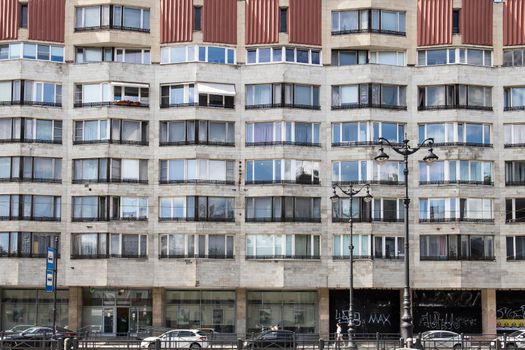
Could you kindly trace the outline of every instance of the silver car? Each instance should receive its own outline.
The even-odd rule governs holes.
[[[525,330],[518,330],[506,335],[506,349],[510,349],[525,348]],[[502,348],[505,344],[504,345],[505,341],[503,336],[499,336],[490,344],[494,346],[496,341],[499,341]]]
[[[441,330],[433,330],[421,333],[421,341],[424,349],[453,349],[457,350],[462,348],[462,346],[466,348],[470,346],[470,342],[468,341],[468,337],[463,337],[459,334],[451,331]]]
[[[141,348],[154,349],[156,341],[159,340],[161,349],[186,349],[197,350],[208,347],[207,337],[205,333],[195,329],[179,329],[166,332],[157,337],[148,337],[142,340],[140,346]]]

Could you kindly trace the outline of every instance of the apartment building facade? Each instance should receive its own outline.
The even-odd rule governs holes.
[[[375,163],[379,136],[398,144],[406,136],[413,145],[433,136],[439,161],[427,166],[419,153],[410,159],[410,251],[415,331],[441,328],[470,334],[524,328],[525,280],[521,275],[525,258],[525,161],[523,156],[525,123],[525,31],[522,27],[525,12],[522,0],[420,0],[416,1],[342,0],[4,0],[0,5],[0,220],[0,330],[19,324],[45,324],[51,322],[51,295],[44,292],[45,249],[59,238],[58,291],[59,324],[75,329],[91,329],[105,335],[134,334],[143,327],[213,328],[220,332],[246,334],[276,324],[293,331],[327,337],[337,322],[348,323],[349,251],[349,199],[331,200],[333,184],[371,184],[372,203],[356,198],[353,209],[357,332],[398,332],[403,280],[403,162],[392,153],[388,163]]]

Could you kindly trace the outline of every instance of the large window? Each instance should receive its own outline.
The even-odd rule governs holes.
[[[508,49],[503,51],[503,66],[506,67],[522,67],[525,65],[525,61],[523,58],[523,50],[524,49],[521,48],[517,49]]]
[[[419,182],[421,185],[434,184],[460,184],[493,185],[493,162],[486,161],[452,160],[447,160],[445,161],[437,161],[431,164],[421,161],[419,164]]]
[[[290,122],[279,121],[277,122],[264,122],[246,123],[246,145],[249,146],[276,145],[282,145],[315,146],[320,146],[320,123]]]
[[[37,106],[60,107],[62,106],[62,85],[50,82],[45,82],[26,80],[9,80],[7,81],[0,81],[0,105],[32,105]]]
[[[519,147],[525,147],[525,124],[521,124],[515,123],[517,124],[504,124],[504,148]]]
[[[453,222],[457,221],[462,222],[494,222],[493,211],[493,200],[482,198],[419,198],[419,222]]]
[[[148,161],[136,159],[93,158],[87,159],[77,159],[73,160],[73,183],[110,182],[140,183],[144,184],[148,182]]]
[[[285,183],[302,184],[320,184],[319,175],[320,162],[307,160],[279,159],[274,160],[271,159],[267,160],[246,160],[246,171],[245,184],[281,184]]]
[[[491,124],[461,123],[438,123],[434,124],[429,123],[427,124],[419,124],[419,142],[421,143],[427,138],[433,138],[435,146],[459,146],[492,147],[491,140]]]
[[[234,84],[203,83],[187,83],[189,84],[161,85],[161,108],[183,107],[192,106],[227,108],[231,109],[234,108],[235,88]]]
[[[258,64],[279,63],[283,62],[313,65],[321,65],[321,53],[319,49],[284,47],[260,47],[258,48],[251,48],[247,49],[247,56],[246,60],[247,64]]]
[[[350,205],[352,203],[352,220],[355,222],[371,222],[372,215],[371,207],[372,209],[372,203],[365,202],[362,197],[355,196],[350,204],[350,202],[350,198],[338,198],[332,201],[332,222],[348,223],[350,219]]]
[[[422,235],[420,238],[420,260],[495,260],[494,251],[494,237],[486,235]]]
[[[525,198],[507,198],[506,201],[505,211],[506,215],[506,223],[525,222]]]
[[[79,84],[75,85],[75,107],[86,107],[110,105],[133,107],[149,107],[149,84],[133,83],[109,82],[111,83]]]
[[[471,85],[456,84],[454,85],[446,85],[424,86],[419,86],[419,110],[450,109],[468,109],[492,111],[492,87]]]
[[[131,234],[117,234],[111,233],[109,239],[109,246],[110,256],[118,258],[147,258],[147,235]]]
[[[374,236],[374,245],[373,249],[374,253],[374,258],[379,259],[404,259],[404,237],[386,236]]]
[[[350,259],[350,247],[352,243],[353,249],[353,258],[371,258],[371,249],[372,241],[370,235],[358,235],[356,234],[352,236],[353,239],[351,244],[349,234],[339,234],[333,236],[333,259]]]
[[[404,163],[397,161],[388,161],[381,164],[371,161],[337,161],[332,163],[332,183],[343,184],[371,183],[390,184],[399,184],[403,182],[403,175]]]
[[[72,233],[72,244],[71,248],[72,252],[71,257],[73,259],[86,259],[109,258],[109,242],[110,242],[108,233]]]
[[[43,143],[62,144],[62,121],[56,120],[21,118],[2,118],[0,121],[0,143],[16,142],[35,143]]]
[[[230,184],[234,183],[234,160],[219,160],[197,159],[171,159],[169,160],[160,160],[160,184],[166,184],[189,183],[203,183]]]
[[[61,221],[61,197],[57,196],[35,195],[14,195],[2,194],[0,197],[0,220],[18,220],[41,221]]]
[[[471,48],[439,48],[441,49],[418,50],[418,65],[421,66],[444,65],[449,64],[462,64],[478,66],[492,66],[492,50],[487,50]]]
[[[72,199],[73,212],[72,213],[72,222],[93,221],[107,221],[109,218],[109,197],[101,196],[73,196]]]
[[[0,157],[0,181],[11,181],[15,182],[20,181],[37,182],[61,183],[62,160],[58,158],[32,157]]]
[[[76,20],[75,31],[88,31],[109,29],[113,29],[131,31],[150,32],[150,10],[146,9],[115,5],[98,5],[100,6],[76,7]]]
[[[370,84],[364,84],[344,85],[332,86],[332,110],[342,109],[367,108],[378,108],[402,110],[406,109],[406,86],[378,84],[372,83]]]
[[[149,130],[147,121],[141,121],[118,119],[104,119],[100,120],[83,120],[74,122],[74,135],[73,144],[113,143],[117,144],[148,145],[148,134]]]
[[[398,123],[378,122],[364,122],[339,122],[331,124],[332,132],[332,147],[343,146],[370,145],[379,144],[378,140],[381,136],[394,144],[400,144],[404,139],[405,124]]]
[[[180,121],[160,121],[160,146],[201,144],[206,145],[229,146],[235,146],[235,122],[228,122],[205,120],[185,120]]]
[[[130,63],[137,64],[150,64],[150,49],[132,48],[97,47],[76,47],[75,63],[79,63],[110,62]]]
[[[39,258],[47,258],[47,247],[54,247],[60,256],[60,243],[57,247],[54,240],[61,237],[58,233],[23,232],[0,232],[0,257],[16,257]]]
[[[235,199],[231,197],[225,197],[188,196],[184,197],[159,197],[160,204],[159,215],[159,221],[186,221],[235,222],[234,212],[235,206]]]
[[[504,107],[505,111],[520,110],[525,110],[525,87],[505,87],[504,90]]]
[[[171,47],[167,46],[161,48],[161,64],[167,64],[191,62],[203,62],[221,64],[228,64],[232,65],[235,64],[235,49],[233,48],[210,46],[196,46],[192,45],[190,46],[177,46]]]
[[[506,244],[507,260],[525,260],[525,236],[506,236]]]
[[[406,12],[377,9],[364,9],[361,10],[332,11],[332,35],[339,35],[357,33],[375,33],[399,35],[406,35],[405,23],[406,21]]]
[[[246,259],[320,259],[320,235],[279,234],[260,234],[258,235],[246,234]]]
[[[346,50],[332,50],[332,57],[331,66],[342,66],[364,64],[379,64],[386,65],[405,66],[405,51],[378,51],[356,50]]]
[[[246,222],[321,222],[321,211],[320,207],[321,199],[317,197],[293,197],[246,197]]]
[[[404,222],[404,207],[403,200],[395,198],[378,198],[374,197],[372,204],[372,221],[387,222]]]
[[[62,46],[51,45],[22,42],[6,43],[7,44],[0,45],[0,61],[5,60],[25,59],[63,63],[64,61],[64,47]]]
[[[148,197],[122,197],[112,197],[112,220],[144,221],[147,221],[148,217]]]
[[[160,253],[159,258],[199,258],[222,259],[234,259],[234,236],[221,234],[201,234],[197,235],[185,234],[162,234],[160,237]]]
[[[245,88],[246,95],[245,108],[248,109],[273,108],[289,108],[312,109],[320,109],[319,86],[299,84],[281,83],[276,83],[272,84],[266,84],[246,85]]]
[[[229,290],[212,291],[208,290],[182,290],[178,291],[170,290],[166,290],[166,326],[172,328],[181,328],[190,329],[194,328],[205,329],[212,329],[217,332],[222,333],[235,333],[235,315],[236,311],[235,304],[235,291]]]
[[[505,186],[521,186],[525,185],[525,161],[505,161]]]

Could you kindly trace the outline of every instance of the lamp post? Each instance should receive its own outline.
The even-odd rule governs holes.
[[[366,195],[362,198],[365,202],[369,203],[373,198],[369,191],[370,191],[370,185],[366,184],[357,189],[352,185],[345,189],[336,184],[332,186],[333,188],[333,196],[331,197],[332,201],[341,198],[337,193],[337,188],[346,196],[350,198],[350,210],[349,214],[350,232],[350,241],[349,246],[350,258],[349,301],[349,310],[348,333],[348,338],[349,340],[348,345],[349,349],[357,349],[353,340],[354,331],[355,333],[353,315],[354,315],[353,300],[353,248],[354,250],[353,241],[353,197],[359,193],[364,189],[366,189]]]
[[[404,244],[404,270],[405,278],[403,292],[403,312],[401,318],[401,336],[405,343],[413,337],[413,322],[411,308],[410,275],[409,266],[409,208],[410,200],[408,192],[408,157],[418,151],[425,145],[430,147],[427,154],[423,159],[426,163],[432,163],[438,160],[438,156],[434,154],[432,146],[434,142],[434,138],[427,138],[419,145],[415,147],[411,147],[407,139],[403,140],[402,145],[394,145],[381,136],[378,140],[381,146],[377,155],[374,159],[379,162],[383,162],[389,159],[389,156],[384,152],[383,143],[385,143],[393,150],[397,153],[403,156],[404,162],[404,177],[405,187],[404,210],[405,233]]]

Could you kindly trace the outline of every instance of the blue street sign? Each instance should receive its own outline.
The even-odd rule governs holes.
[[[55,249],[51,247],[48,247],[47,250],[47,262],[46,269],[49,270],[54,270],[55,266]]]
[[[50,270],[46,270],[46,292],[53,292],[54,290],[54,271]]]
[[[54,276],[55,272],[55,249],[51,247],[47,248],[46,270],[46,279],[45,286],[46,292],[54,292],[55,287],[54,284],[55,280]]]

